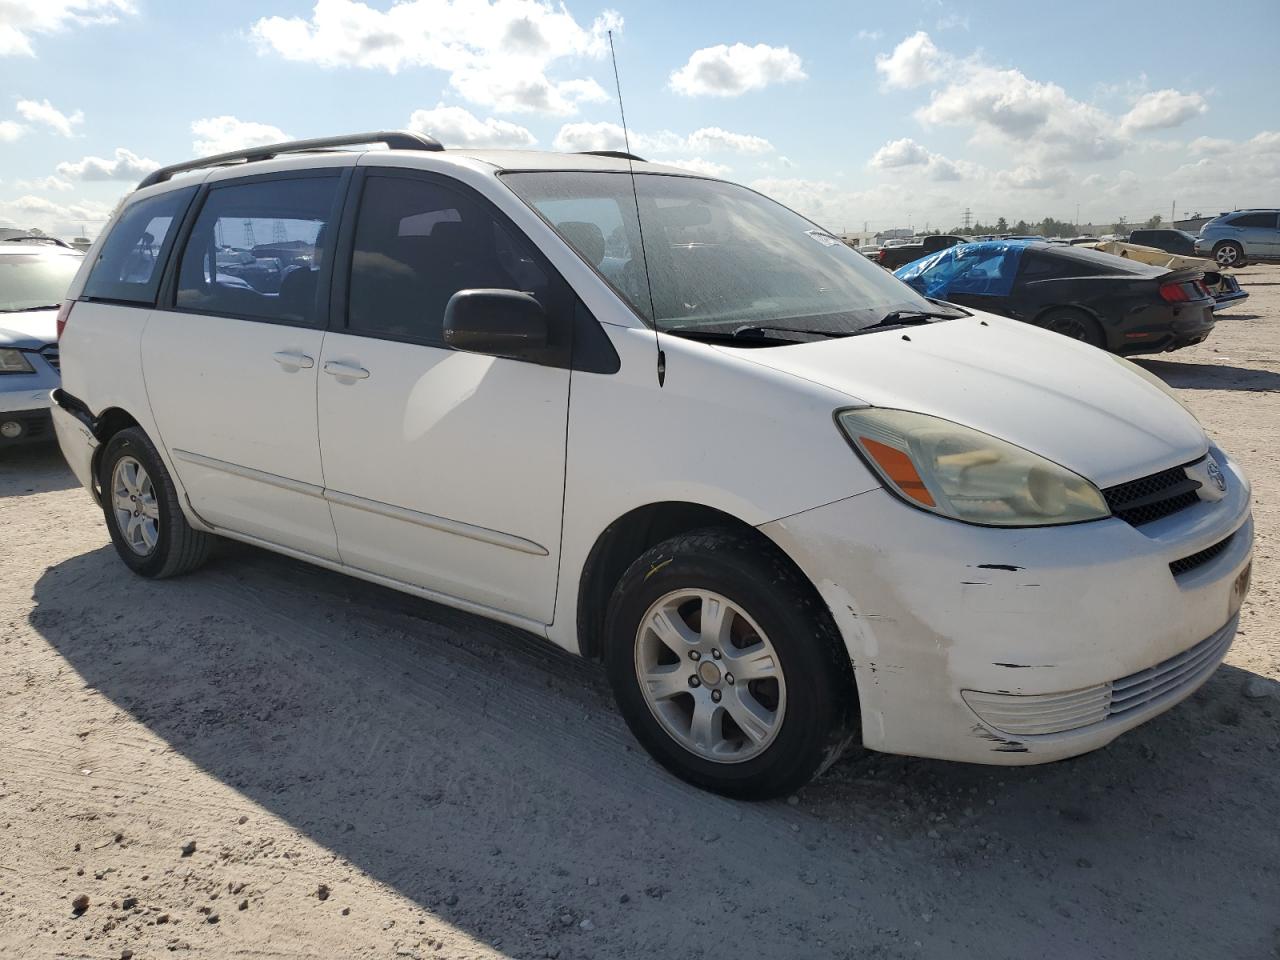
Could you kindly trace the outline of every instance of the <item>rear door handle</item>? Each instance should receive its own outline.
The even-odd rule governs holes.
[[[301,369],[311,369],[314,365],[314,359],[310,356],[301,353],[288,351],[281,351],[273,354],[273,358],[280,366],[289,371],[295,371]]]
[[[323,366],[324,372],[340,379],[358,380],[367,378],[371,375],[368,370],[357,365],[331,361],[326,361]]]

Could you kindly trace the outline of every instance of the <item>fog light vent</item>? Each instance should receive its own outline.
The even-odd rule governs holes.
[[[982,720],[997,730],[1013,735],[1038,735],[1062,732],[1106,720],[1109,711],[1112,687],[1110,682],[1073,691],[1039,695],[1017,695],[964,690],[962,694],[966,702]]]

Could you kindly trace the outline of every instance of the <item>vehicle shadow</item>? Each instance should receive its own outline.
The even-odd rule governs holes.
[[[79,484],[67,465],[57,444],[53,442],[33,443],[7,448],[0,448],[0,498],[53,492],[73,488]]]
[[[1250,392],[1270,392],[1280,390],[1280,372],[1254,367],[1244,367],[1227,364],[1211,364],[1138,358],[1134,358],[1137,363],[1175,388],[1214,390],[1232,390]]]
[[[39,577],[30,621],[85,682],[192,762],[373,878],[511,957],[1022,957],[1043,955],[1048,941],[1071,945],[1055,955],[1147,957],[1188,956],[1258,956],[1274,945],[1274,896],[1280,840],[1273,828],[1278,788],[1273,710],[1238,694],[1249,673],[1227,666],[1191,701],[1097,754],[1041,768],[991,768],[863,754],[837,765],[792,803],[739,804],[701,792],[671,779],[639,750],[616,714],[601,670],[526,634],[257,550],[234,546],[190,578],[151,583],[125,574],[109,546],[66,560]],[[1225,897],[1246,878],[1263,894]]]

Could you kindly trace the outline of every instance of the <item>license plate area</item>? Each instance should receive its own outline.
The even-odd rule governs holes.
[[[1251,562],[1242,569],[1233,582],[1229,600],[1228,619],[1235,617],[1239,611],[1250,587],[1252,563]]]

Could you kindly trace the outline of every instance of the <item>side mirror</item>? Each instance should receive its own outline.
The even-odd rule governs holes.
[[[450,298],[444,312],[443,331],[445,343],[458,350],[515,359],[536,359],[544,353],[548,345],[548,320],[542,307],[533,296],[519,291],[503,289],[469,289],[459,291]]]

